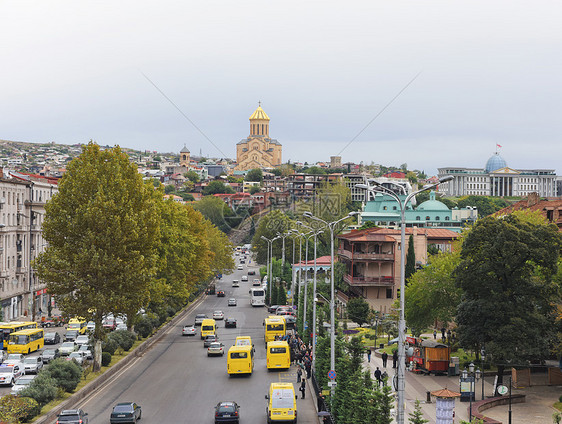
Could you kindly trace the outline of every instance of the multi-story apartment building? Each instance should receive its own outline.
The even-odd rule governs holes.
[[[4,175],[0,168],[0,293],[2,320],[7,321],[24,316],[31,318],[40,310],[46,311],[49,300],[45,284],[38,280],[31,264],[38,254],[45,250],[46,244],[42,236],[41,228],[45,212],[45,204],[57,191],[57,179],[13,172],[8,175]]]

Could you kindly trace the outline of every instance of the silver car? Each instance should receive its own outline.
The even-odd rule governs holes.
[[[37,374],[43,367],[43,362],[42,357],[38,356],[34,356],[36,357],[27,357],[25,358],[23,363],[24,365],[24,369],[26,374]]]
[[[79,364],[77,365],[83,365],[83,364],[85,361],[85,357],[84,352],[75,351],[75,352],[70,353],[70,354],[66,359],[67,361],[74,360]]]
[[[11,393],[12,395],[16,395],[22,390],[28,387],[33,380],[34,378],[35,380],[36,375],[25,375],[20,377],[15,381],[13,387],[12,385]]]
[[[61,356],[67,356],[69,355],[76,350],[76,344],[73,342],[64,342],[59,349]]]

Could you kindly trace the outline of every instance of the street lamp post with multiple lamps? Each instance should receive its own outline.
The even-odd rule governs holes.
[[[272,280],[273,262],[273,242],[281,237],[277,236],[271,239],[266,238],[265,236],[261,236],[261,239],[265,240],[268,244],[268,262],[267,267],[268,283],[267,281],[269,292],[269,303],[271,306],[272,294],[273,284]]]
[[[455,177],[447,176],[442,178],[436,183],[425,186],[421,189],[411,193],[402,201],[398,195],[389,189],[372,179],[368,180],[374,184],[374,186],[366,184],[356,184],[356,188],[368,190],[377,193],[388,195],[399,203],[401,215],[401,242],[400,249],[401,253],[400,274],[400,309],[399,332],[398,354],[397,377],[397,415],[396,420],[397,424],[404,424],[405,398],[405,309],[405,215],[405,211],[408,203],[416,195],[424,191],[430,190],[439,184],[450,181]]]

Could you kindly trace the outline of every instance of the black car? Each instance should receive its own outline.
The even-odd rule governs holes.
[[[84,410],[78,409],[74,409],[70,410],[63,410],[57,417],[56,424],[88,424],[88,414],[83,411]]]
[[[69,341],[75,341],[77,336],[78,336],[78,330],[69,330],[65,333],[64,337],[64,341],[66,342]]]
[[[44,344],[58,344],[61,342],[61,338],[58,332],[50,332],[49,333],[45,333],[44,338]]]
[[[58,358],[61,356],[58,348],[49,348],[45,349],[41,355],[44,364],[46,364],[53,360]]]
[[[221,290],[217,292],[217,297],[225,297],[225,292]]]
[[[228,401],[220,402],[216,405],[215,410],[215,424],[224,422],[239,423],[239,411],[240,407],[236,402]]]
[[[248,270],[247,275],[254,275],[256,274],[255,270]]]
[[[235,328],[237,327],[237,323],[236,319],[232,318],[226,318],[225,321],[225,328]]]
[[[123,403],[119,403],[115,405],[111,413],[110,418],[110,424],[119,423],[135,423],[141,419],[141,407],[133,402],[127,402]]]

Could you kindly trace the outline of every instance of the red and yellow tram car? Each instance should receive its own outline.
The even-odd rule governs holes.
[[[407,363],[413,363],[413,370],[429,374],[433,372],[434,374],[447,373],[448,371],[450,360],[450,347],[447,345],[433,340],[425,339],[415,339],[408,336],[407,340],[411,347],[407,349]]]

